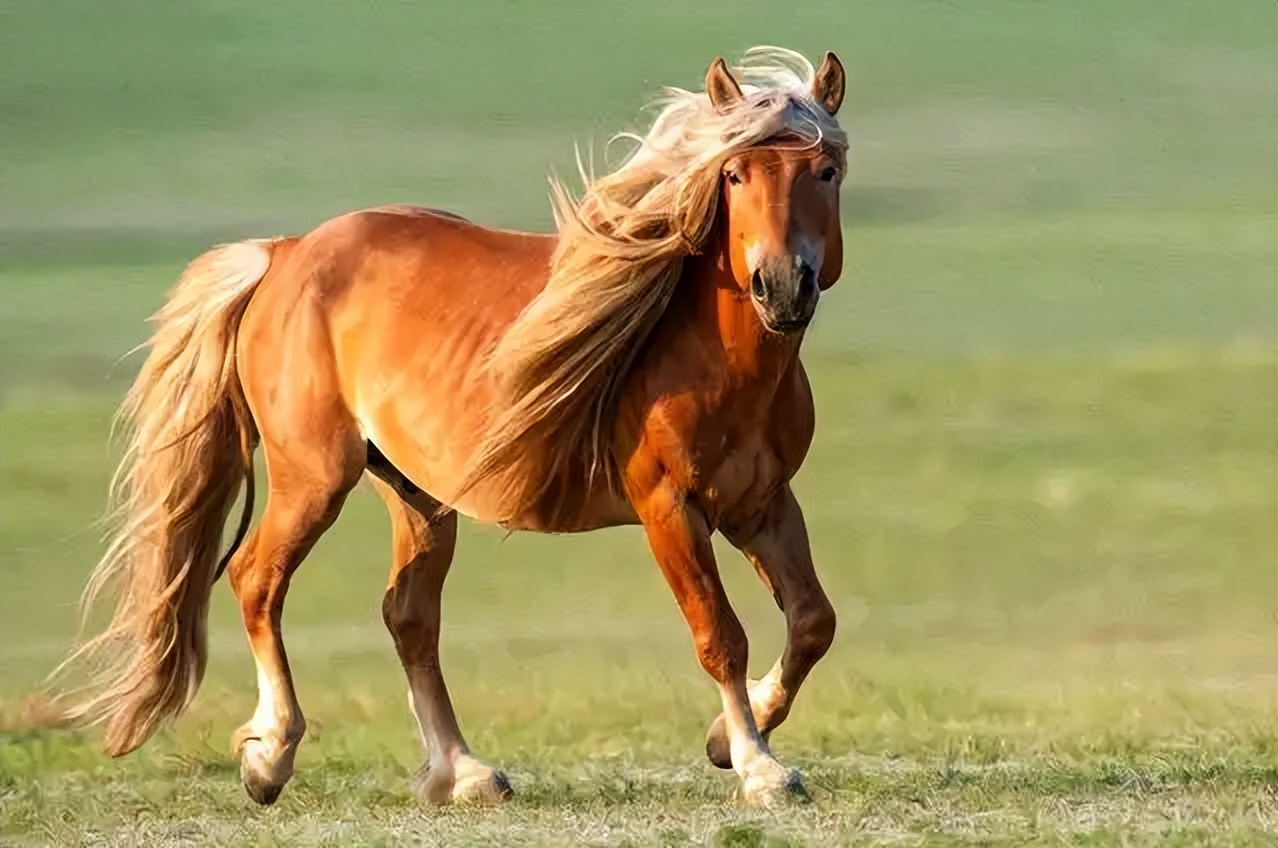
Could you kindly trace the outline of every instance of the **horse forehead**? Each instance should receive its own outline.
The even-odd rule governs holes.
[[[745,156],[748,160],[752,170],[761,176],[773,177],[778,183],[790,181],[797,172],[810,166],[813,159],[818,158],[821,154],[820,150],[810,147],[769,146],[754,148],[746,152]]]

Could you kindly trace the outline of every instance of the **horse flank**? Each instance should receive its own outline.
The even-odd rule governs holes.
[[[552,179],[552,205],[560,236],[546,287],[505,333],[485,365],[496,378],[490,425],[454,501],[483,481],[492,483],[498,510],[507,521],[532,506],[575,460],[584,462],[590,482],[617,472],[610,442],[614,410],[634,359],[668,306],[681,274],[684,259],[703,250],[711,235],[716,215],[722,165],[735,154],[783,134],[826,146],[842,156],[848,139],[837,123],[810,95],[814,69],[802,55],[780,48],[765,47],[752,49],[735,72],[746,95],[739,107],[721,115],[704,93],[671,88],[654,104],[661,110],[645,136],[621,134],[638,145],[614,172],[597,178],[578,163],[586,190],[577,200],[560,180]],[[534,473],[511,473],[528,456],[542,457],[546,464]]]

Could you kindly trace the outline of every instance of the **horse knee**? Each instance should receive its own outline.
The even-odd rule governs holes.
[[[698,658],[705,671],[717,681],[724,682],[745,676],[748,662],[748,641],[745,631],[734,615],[728,619],[719,621],[717,626],[700,627],[694,635]]]

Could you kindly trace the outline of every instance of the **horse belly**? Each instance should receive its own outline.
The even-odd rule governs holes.
[[[478,371],[478,356],[469,368],[458,362],[463,356],[421,356],[423,349],[448,347],[444,340],[419,339],[418,355],[398,361],[390,355],[377,364],[369,363],[350,387],[353,411],[364,437],[408,480],[435,499],[477,520],[490,520],[481,489],[475,491],[453,504],[450,497],[459,487],[485,425],[486,394],[480,378],[468,377]]]
[[[498,332],[473,320],[429,320],[368,306],[362,321],[352,325],[337,346],[346,400],[363,434],[404,477],[437,500],[446,503],[458,487],[486,425],[491,391],[480,367]],[[455,505],[461,512],[481,520],[489,520],[480,490]]]

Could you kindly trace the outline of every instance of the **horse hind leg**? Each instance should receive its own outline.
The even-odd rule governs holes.
[[[269,492],[261,523],[229,565],[229,578],[240,605],[244,626],[256,667],[259,695],[257,707],[251,719],[236,731],[231,742],[241,761],[241,778],[250,798],[261,804],[272,804],[292,775],[295,752],[306,727],[297,698],[282,638],[281,624],[284,601],[293,573],[339,513],[347,495],[359,478],[365,465],[364,445],[350,419],[334,410],[332,415],[309,415],[306,427],[294,427],[286,440],[278,437],[281,422],[266,420],[275,426],[262,428]]]
[[[383,604],[383,616],[408,679],[408,703],[417,721],[427,758],[418,793],[429,803],[471,802],[490,803],[507,800],[513,793],[506,775],[474,757],[461,733],[438,661],[442,589],[454,555],[457,526],[456,512],[438,513],[439,503],[415,487],[369,445],[369,470],[374,473],[373,484],[385,502],[392,520],[393,560]]]

